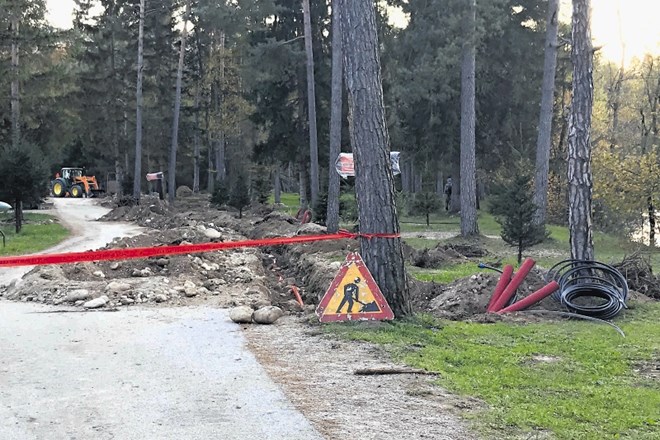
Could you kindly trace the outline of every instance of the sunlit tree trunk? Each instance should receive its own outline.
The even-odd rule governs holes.
[[[390,144],[385,115],[374,2],[369,0],[352,0],[344,3],[345,7],[342,11],[342,25],[345,56],[345,75],[349,100],[349,124],[356,171],[355,183],[359,217],[360,233],[399,233],[399,223],[396,211],[393,178],[390,159]],[[361,255],[397,317],[401,317],[412,313],[400,237],[361,239]]]
[[[549,165],[551,148],[555,82],[558,46],[557,42],[558,28],[559,0],[548,0],[548,15],[546,27],[545,54],[541,101],[536,154],[536,167],[534,201],[537,207],[534,222],[539,225],[545,223],[547,206]]]
[[[326,224],[329,232],[337,232],[339,228],[340,188],[340,179],[338,174],[335,169],[335,162],[341,151],[342,104],[342,96],[343,92],[342,85],[342,77],[343,60],[341,26],[341,20],[342,0],[332,0],[332,84],[330,132],[329,173],[329,180],[327,202],[327,217]]]
[[[592,227],[592,190],[593,184],[591,168],[591,152],[590,135],[593,100],[593,51],[590,30],[590,0],[573,0],[572,31],[572,55],[573,69],[572,92],[572,103],[569,119],[568,150],[568,193],[571,258],[582,260],[594,260]]]
[[[308,106],[308,119],[310,143],[310,180],[311,204],[312,208],[316,207],[319,191],[319,174],[318,151],[317,128],[315,87],[314,70],[314,63],[312,39],[310,5],[309,0],[303,0],[305,43],[307,66],[307,84]]]
[[[176,191],[176,169],[178,142],[178,135],[181,100],[182,79],[185,55],[185,48],[187,37],[187,23],[190,13],[190,0],[186,4],[186,9],[184,17],[183,31],[181,37],[179,60],[177,73],[175,97],[174,112],[172,131],[172,142],[170,152],[169,171],[168,200],[170,204],[174,203]]]
[[[464,33],[464,39],[462,51],[461,80],[461,134],[460,177],[461,227],[461,236],[466,237],[479,234],[477,219],[476,198],[476,158],[475,135],[475,81],[476,59],[475,39],[476,25],[476,0],[467,0],[469,4],[465,18]]]
[[[134,174],[133,197],[139,201],[141,190],[142,157],[143,113],[143,80],[144,58],[143,52],[144,40],[145,0],[140,0],[140,15],[138,41],[137,83],[136,98],[136,132],[135,155]]]
[[[20,146],[21,140],[20,111],[20,97],[19,74],[19,36],[20,22],[18,16],[18,11],[13,11],[13,15],[11,23],[12,34],[11,53],[11,115],[12,137],[12,147],[17,150]]]

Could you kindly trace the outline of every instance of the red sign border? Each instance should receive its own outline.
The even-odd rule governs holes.
[[[322,323],[346,321],[385,320],[394,320],[394,314],[369,270],[364,263],[359,253],[355,252],[348,254],[345,261],[321,300],[316,310],[316,313]],[[337,290],[341,282],[344,278],[351,264],[355,264],[374,297],[379,306],[381,311],[377,313],[365,313],[337,314],[325,315],[326,308]]]

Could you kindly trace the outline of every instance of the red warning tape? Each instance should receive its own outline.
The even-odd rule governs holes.
[[[0,267],[11,267],[62,264],[86,262],[137,259],[160,256],[189,254],[248,247],[261,247],[323,241],[360,238],[398,238],[401,234],[357,234],[341,231],[335,234],[301,236],[231,242],[209,243],[121,249],[115,249],[79,252],[55,254],[43,254],[5,257],[0,258]]]

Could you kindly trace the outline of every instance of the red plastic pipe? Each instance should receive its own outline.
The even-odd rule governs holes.
[[[560,287],[558,283],[553,280],[548,284],[525,298],[497,312],[499,314],[507,313],[512,312],[523,310],[536,303],[555,292]]]
[[[495,302],[491,309],[496,312],[502,309],[509,300],[515,293],[517,289],[535,265],[535,261],[529,257],[523,263],[516,274],[513,277],[511,281],[506,287],[502,293]]]
[[[487,312],[493,312],[492,308],[495,303],[508,284],[510,283],[513,272],[513,265],[506,265],[503,270],[503,272],[496,286],[487,308]]]

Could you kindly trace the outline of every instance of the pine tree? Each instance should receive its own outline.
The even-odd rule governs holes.
[[[536,224],[534,220],[538,208],[533,201],[533,188],[529,174],[520,169],[514,177],[503,181],[499,183],[496,193],[491,202],[490,211],[495,216],[498,223],[502,226],[501,237],[508,244],[517,248],[518,252],[518,262],[522,262],[522,254],[524,250],[542,242],[548,237],[544,224]]]
[[[235,182],[231,189],[229,198],[228,205],[234,208],[239,210],[239,218],[242,218],[242,212],[245,207],[249,206],[250,202],[249,188],[246,182],[246,178],[243,173],[239,173]]]
[[[423,192],[415,195],[413,204],[413,208],[416,214],[423,214],[425,217],[427,226],[430,226],[430,214],[439,210],[441,202],[438,196],[435,192]]]

